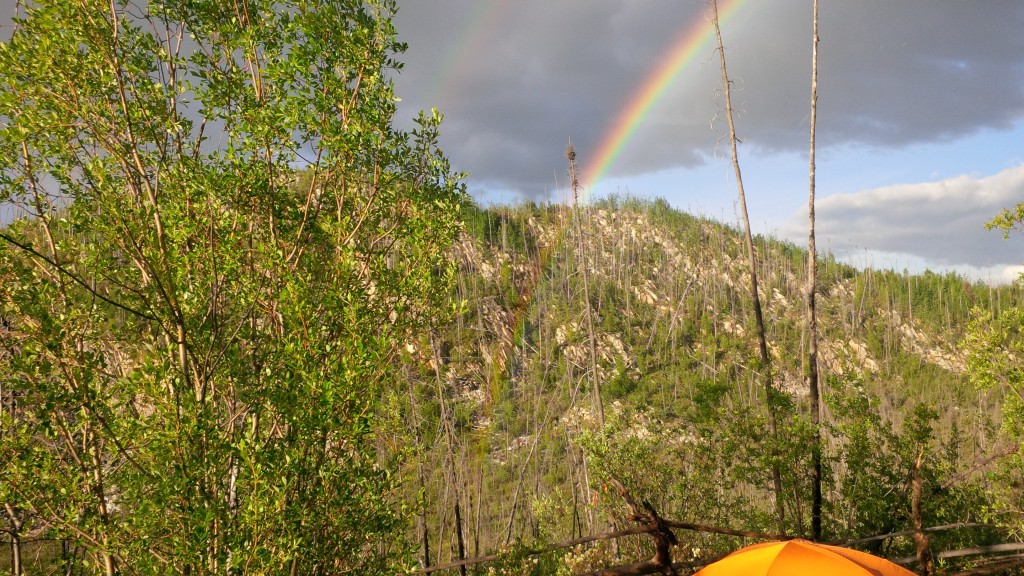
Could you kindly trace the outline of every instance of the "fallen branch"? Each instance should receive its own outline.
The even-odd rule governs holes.
[[[681,522],[669,520],[665,520],[669,527],[685,530],[725,535],[766,540],[777,540],[781,541],[790,540],[794,538],[793,536],[774,534],[759,532],[731,529],[698,524]]]
[[[665,532],[671,534],[671,529],[676,529],[764,540],[791,540],[792,536],[733,529],[678,521],[661,518],[652,508],[646,508],[648,512],[641,512],[640,507],[619,482],[612,480],[616,488],[632,511],[631,519],[639,518],[644,524],[625,529],[577,538],[525,551],[526,556],[535,556],[594,542],[612,540],[634,535],[660,533],[664,537]],[[668,565],[676,571],[703,567],[720,559],[712,558],[679,563],[658,562],[654,559],[642,562],[594,571],[579,576],[638,576],[648,574],[672,574],[665,571]],[[441,564],[410,572],[404,576],[423,574],[497,561],[501,558],[502,554],[492,554]],[[943,558],[1002,551],[1024,550],[1024,544],[1005,544],[992,547],[975,548],[938,553],[936,557]],[[834,542],[833,545],[856,545],[895,537],[913,535],[915,530],[907,530],[862,539]],[[970,527],[992,527],[987,524],[964,522],[924,528],[923,532],[933,532]],[[916,561],[916,556],[892,561],[897,563],[908,564]],[[984,576],[984,572],[970,572],[959,576]]]
[[[1014,555],[1008,555],[990,559],[982,565],[976,566],[971,569],[950,574],[949,576],[985,576],[1008,573],[1010,570],[1017,569],[1024,567],[1024,555],[1018,554]]]
[[[640,524],[655,543],[655,555],[650,561],[603,572],[609,576],[619,574],[628,575],[661,573],[667,576],[675,576],[677,573],[673,566],[671,555],[671,548],[678,544],[678,540],[666,521],[659,516],[657,512],[649,502],[643,500],[642,505],[645,511],[641,512],[635,501],[622,484],[614,477],[610,481],[627,504],[631,510],[629,519]],[[624,571],[615,572],[620,569]]]
[[[570,540],[526,551],[527,555],[533,556],[597,541],[609,540],[634,535],[646,533],[647,529],[643,527],[634,527],[628,529],[588,536]],[[458,568],[464,566],[479,564],[498,560],[502,554],[489,555],[441,564],[408,573],[410,576],[414,574],[427,574],[435,571]]]
[[[903,530],[905,531],[894,532],[876,536],[860,539],[835,542],[836,545],[855,545],[897,537],[904,536],[913,535],[916,530]],[[987,524],[968,522],[962,522],[921,529],[925,532],[935,532],[968,527],[993,527]]]
[[[579,576],[635,576],[665,573],[665,566],[652,560],[644,562],[600,570],[584,574]],[[673,568],[670,574],[677,574]]]
[[[994,553],[1019,551],[1024,549],[1024,543],[1005,543],[993,545],[976,547],[940,552],[934,556],[940,559],[979,555]],[[891,560],[899,564],[910,564],[917,561],[917,556],[912,556]]]

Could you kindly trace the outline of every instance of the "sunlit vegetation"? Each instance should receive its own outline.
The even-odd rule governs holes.
[[[639,501],[649,517],[677,523],[676,561],[708,562],[754,537],[816,537],[816,485],[821,487],[821,537],[913,563],[926,527],[935,552],[999,544],[1024,549],[1024,495],[1020,444],[1024,437],[1024,282],[993,287],[950,273],[860,270],[822,253],[817,267],[817,347],[822,405],[820,425],[810,414],[815,401],[806,385],[808,253],[801,247],[672,208],[666,201],[611,197],[586,205],[475,206],[438,147],[440,114],[422,114],[411,133],[394,130],[395,96],[387,79],[404,47],[394,36],[394,0],[49,2],[33,2],[0,48],[0,200],[24,216],[0,230],[0,468],[1,570],[21,574],[405,574],[428,571],[449,562],[495,554],[460,570],[477,574],[576,574],[650,558],[655,548],[646,537],[608,538],[562,548],[560,543],[628,528]],[[1024,215],[1020,205],[995,216],[990,226],[1012,236]],[[939,556],[939,571],[976,567],[980,561]]]
[[[470,556],[522,542],[538,544],[628,525],[622,503],[607,487],[607,478],[617,478],[669,518],[767,532],[775,531],[763,392],[752,371],[758,362],[744,284],[740,233],[732,227],[674,210],[664,202],[611,197],[589,206],[577,222],[564,207],[529,205],[475,210],[457,251],[460,273],[453,298],[467,308],[456,324],[435,336],[449,351],[446,361],[426,372],[442,385],[424,385],[408,408],[419,415],[440,396],[459,415],[463,432],[428,443],[408,469],[436,471],[422,482],[427,495],[420,523],[433,543],[431,564],[457,557],[452,508],[459,501]],[[951,530],[931,537],[937,550],[1005,540],[1016,513],[991,482],[1012,470],[1011,458],[990,458],[1011,451],[1013,439],[999,431],[1007,385],[975,386],[964,342],[988,318],[1002,316],[1022,303],[1022,285],[990,286],[955,275],[854,269],[825,253],[820,260],[820,316],[825,445],[824,536],[826,540],[853,540],[912,528],[908,476],[920,455],[925,485],[924,525],[976,522],[990,526]],[[807,252],[790,244],[757,237],[770,349],[782,395],[779,458],[783,461],[787,534],[809,534],[809,421],[800,360],[805,332],[801,297]],[[591,304],[596,312],[597,370],[609,416],[604,430],[595,428],[575,239],[576,234],[586,234],[590,245]],[[683,546],[709,556],[735,548],[736,538],[684,532]],[[914,555],[913,540],[903,537],[876,542],[874,551],[893,557]]]

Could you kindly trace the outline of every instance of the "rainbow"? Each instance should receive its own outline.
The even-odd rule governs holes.
[[[600,142],[592,162],[588,163],[582,172],[584,189],[592,189],[612,165],[645,118],[686,66],[691,63],[708,41],[714,37],[714,28],[709,18],[699,18],[694,21],[647,78],[638,90],[634,92],[629,102],[615,120]],[[719,3],[719,21],[722,26],[747,0],[724,0]],[[589,198],[589,191],[583,194]]]
[[[674,80],[714,34],[714,29],[709,20],[702,18],[693,23],[637,91],[601,141],[595,160],[583,170],[584,181],[591,186],[598,182],[611,165],[643,120]],[[474,31],[461,37],[457,49],[451,53],[435,91],[447,88],[465,64],[469,47],[487,37],[481,31],[497,23],[500,13],[499,8],[504,5],[502,0],[479,0],[478,8],[471,17]],[[521,304],[515,307],[508,321],[513,334],[521,334],[524,328],[526,317],[535,300],[536,289],[552,259],[568,236],[570,220],[567,216],[559,229],[552,246],[539,250],[536,257],[534,274],[524,288]],[[718,20],[723,23],[748,0],[721,0]],[[500,391],[491,390],[491,399],[495,398]],[[589,192],[584,191],[584,198],[589,198]],[[501,385],[496,379],[494,385]]]
[[[442,59],[443,63],[429,91],[427,99],[428,106],[439,107],[447,103],[451,95],[460,93],[470,67],[477,55],[481,52],[483,45],[496,35],[496,31],[509,12],[513,3],[500,0],[475,0],[472,4],[473,8],[467,17],[465,25],[459,26],[462,31]]]

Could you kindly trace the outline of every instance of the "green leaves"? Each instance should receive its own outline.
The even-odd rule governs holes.
[[[1024,222],[1024,202],[1020,202],[1013,209],[1004,209],[994,218],[985,224],[988,230],[997,229],[1003,231],[1005,240],[1009,238],[1011,231],[1015,230],[1019,230]]]
[[[1017,440],[1024,438],[1024,369],[1019,361],[1024,353],[1024,309],[1014,307],[989,314],[975,309],[963,346],[967,355],[968,373],[971,383],[982,390],[993,389],[1002,391],[1005,396],[1003,409],[1005,430]]]
[[[35,512],[33,527],[69,539],[88,554],[88,565],[144,573],[274,573],[298,568],[302,573],[389,573],[408,558],[402,516],[393,500],[393,480],[373,449],[378,399],[392,385],[396,344],[413,331],[444,317],[452,266],[444,253],[459,230],[464,190],[436,145],[440,115],[423,116],[411,135],[392,129],[395,98],[386,74],[402,47],[393,36],[394,1],[154,2],[38,2],[0,52],[0,194],[34,216],[9,228],[0,253],[0,275],[4,280],[2,316],[14,326],[2,349],[14,359],[0,369],[22,399],[16,412],[4,414],[0,452],[19,474],[0,488],[0,497]]]

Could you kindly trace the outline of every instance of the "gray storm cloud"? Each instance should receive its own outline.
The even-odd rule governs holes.
[[[695,19],[705,18],[704,1],[536,0],[406,0],[396,18],[400,35],[410,46],[405,70],[395,79],[406,118],[416,110],[436,106],[452,120],[444,130],[444,146],[456,167],[478,180],[516,187],[528,195],[551,187],[553,173],[564,173],[561,151],[570,137],[584,163],[612,122],[668,50]],[[861,144],[891,148],[971,134],[979,129],[1007,127],[1024,113],[1024,3],[1008,0],[981,3],[870,0],[824,4],[821,8],[819,147]],[[802,150],[806,147],[811,15],[808,1],[747,2],[722,27],[733,80],[740,138],[756,153]],[[698,164],[712,152],[724,127],[713,119],[719,111],[717,57],[711,45],[701,48],[637,131],[608,175],[625,175]]]

